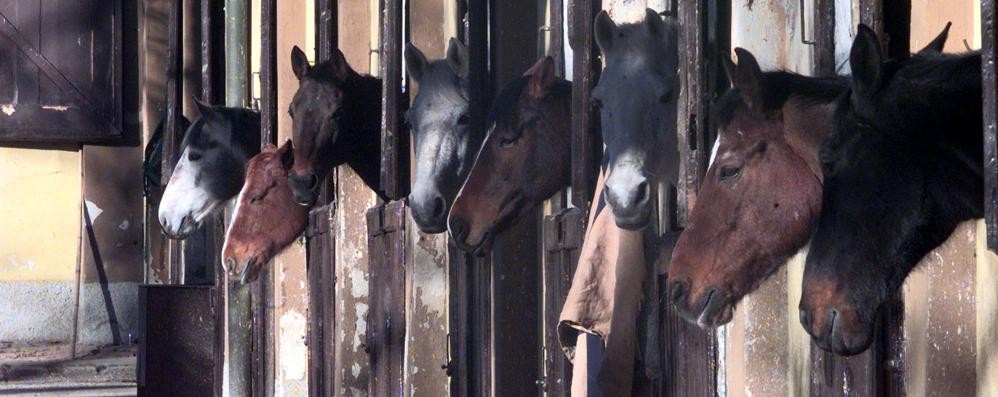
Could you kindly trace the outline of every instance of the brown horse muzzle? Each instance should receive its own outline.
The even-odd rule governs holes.
[[[823,278],[816,280],[805,280],[800,305],[800,321],[805,330],[812,336],[816,345],[824,350],[847,356],[863,352],[872,344],[874,324],[863,318],[872,318],[873,316],[865,316],[857,306],[850,303],[846,292],[837,286],[835,282],[828,279]]]

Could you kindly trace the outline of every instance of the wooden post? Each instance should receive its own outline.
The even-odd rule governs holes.
[[[408,194],[409,186],[408,163],[409,164],[408,134],[403,128],[401,117],[405,107],[402,94],[402,53],[403,25],[402,21],[403,7],[402,0],[382,0],[381,5],[382,14],[379,73],[383,83],[382,130],[381,189],[390,200],[397,200],[403,198]]]
[[[816,0],[816,4],[814,8],[813,17],[814,22],[813,33],[814,48],[813,55],[814,75],[825,77],[834,76],[836,71],[835,52],[835,4],[834,0]],[[808,34],[811,32],[803,32],[800,34]]]
[[[995,21],[996,11],[995,0],[983,0],[981,9],[982,23],[982,55],[984,138],[984,150],[985,164],[990,164],[984,169],[985,185],[985,210],[987,245],[988,249],[998,253],[998,166],[993,165],[998,158],[998,102],[996,98],[998,94],[998,68],[996,68],[996,48]]]
[[[181,106],[183,85],[182,84],[183,54],[182,43],[183,27],[182,29],[183,2],[175,1],[170,8],[168,31],[168,45],[166,61],[167,67],[165,115],[162,149],[162,180],[164,186],[168,183],[179,155],[178,151],[182,136],[181,125],[182,110]],[[167,254],[165,260],[169,268],[169,284],[179,284],[182,279],[182,242],[170,239],[166,243]]]
[[[597,110],[591,103],[591,92],[598,80],[602,66],[594,40],[592,24],[596,15],[600,9],[600,2],[591,0],[570,0],[569,43],[573,50],[572,139],[572,201],[575,206],[586,211],[590,208],[597,178],[602,150],[599,115]]]

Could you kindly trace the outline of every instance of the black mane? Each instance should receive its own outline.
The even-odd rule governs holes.
[[[849,82],[846,77],[840,76],[825,78],[809,77],[786,71],[771,71],[763,73],[762,87],[760,91],[763,95],[762,108],[766,113],[779,109],[792,98],[800,99],[806,104],[822,104],[831,103],[847,91]],[[739,91],[732,87],[716,101],[715,114],[721,126],[725,126],[731,122],[738,111],[745,109],[746,105]]]

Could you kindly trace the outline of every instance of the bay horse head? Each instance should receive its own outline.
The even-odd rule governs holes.
[[[837,101],[833,133],[824,141],[820,154],[824,179],[821,214],[806,257],[800,313],[801,323],[820,348],[848,356],[866,350],[874,339],[876,315],[916,265],[928,253],[947,239],[960,221],[983,216],[983,154],[981,60],[980,53],[960,55],[930,54],[901,59],[884,60],[878,39],[871,29],[861,25],[850,52],[852,75],[851,91]]]
[[[726,57],[723,64],[733,87],[716,101],[714,108],[719,125],[719,136],[711,162],[698,194],[698,200],[675,247],[669,267],[670,296],[681,315],[703,327],[719,326],[730,320],[735,306],[742,297],[754,290],[808,242],[820,210],[821,174],[818,153],[819,145],[831,131],[834,102],[847,88],[847,81],[839,78],[814,78],[781,71],[762,72],[754,56],[744,49],[736,48],[738,65]]]
[[[481,142],[480,134],[473,134],[469,127],[468,62],[467,50],[461,42],[451,38],[445,59],[429,62],[420,50],[410,43],[405,48],[406,67],[410,76],[419,86],[419,91],[406,115],[413,135],[415,159],[415,174],[409,199],[412,216],[418,227],[425,233],[439,233],[446,230],[450,206],[467,176],[473,162],[474,150]]]
[[[488,120],[489,130],[468,177],[453,203],[448,220],[449,231],[456,244],[464,250],[482,255],[488,250],[494,237],[528,211],[570,183],[570,119],[571,83],[556,76],[553,59],[545,57],[519,78],[506,85],[499,93],[492,106]]]
[[[307,225],[307,209],[296,204],[287,177],[287,173],[293,160],[290,140],[279,148],[269,145],[259,154],[251,159],[247,166],[245,182],[238,196],[231,223],[227,231],[222,251],[224,268],[231,278],[239,280],[243,283],[254,281],[258,276],[263,266],[290,244],[302,233]]]
[[[678,160],[676,126],[677,102],[679,92],[677,27],[674,22],[665,20],[649,8],[643,22],[617,26],[604,10],[595,19],[595,39],[605,59],[605,68],[592,94],[594,105],[600,108],[602,132],[609,169],[605,190],[605,198],[619,227],[630,230],[640,229],[650,223],[658,183],[667,181],[676,184],[678,176]]]
[[[238,193],[244,177],[244,169],[248,160],[260,151],[260,117],[258,112],[246,109],[215,107],[196,101],[200,116],[186,131],[180,146],[180,154],[159,206],[158,216],[162,230],[170,238],[181,239],[196,231],[205,219]]]
[[[291,52],[292,68],[300,83],[289,108],[293,126],[294,164],[288,175],[295,199],[300,205],[311,206],[316,202],[322,182],[336,166],[346,163],[375,191],[380,192],[380,145],[381,81],[375,78],[358,74],[348,65],[342,52],[336,48],[330,58],[311,67],[305,54],[296,45]]]

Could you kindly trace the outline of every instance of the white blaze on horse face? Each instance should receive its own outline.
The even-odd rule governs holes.
[[[631,204],[638,204],[639,187],[643,184],[647,184],[648,180],[642,171],[642,166],[645,162],[644,156],[639,151],[629,150],[620,155],[611,167],[609,175],[606,182],[606,190],[610,204],[616,211],[623,210],[628,210]]]
[[[714,162],[717,156],[718,148],[720,144],[720,136],[718,136],[715,140],[711,150],[711,154],[709,159],[708,168],[713,165]]]
[[[228,273],[233,271],[234,261],[231,264],[225,256],[228,251],[230,233],[232,232],[231,226],[235,223],[236,219],[240,216],[239,211],[242,205],[244,193],[247,188],[247,184],[245,182],[239,193],[234,200],[234,205],[231,211],[230,223],[226,227],[226,233],[223,244],[222,251],[223,257],[221,258],[223,269]]]
[[[189,148],[184,150],[176,166],[159,205],[159,221],[164,231],[171,237],[180,238],[184,237],[195,231],[205,217],[209,215],[218,205],[219,201],[213,197],[202,187],[197,185],[197,177],[199,170],[197,163],[189,161]]]
[[[461,165],[457,170],[458,175],[463,175],[466,170],[462,169],[466,159],[467,147],[467,137],[459,137],[455,134],[439,129],[427,129],[416,150],[416,162],[411,197],[412,205],[425,205],[433,200],[442,193],[436,185],[437,180],[447,167],[454,162]]]

